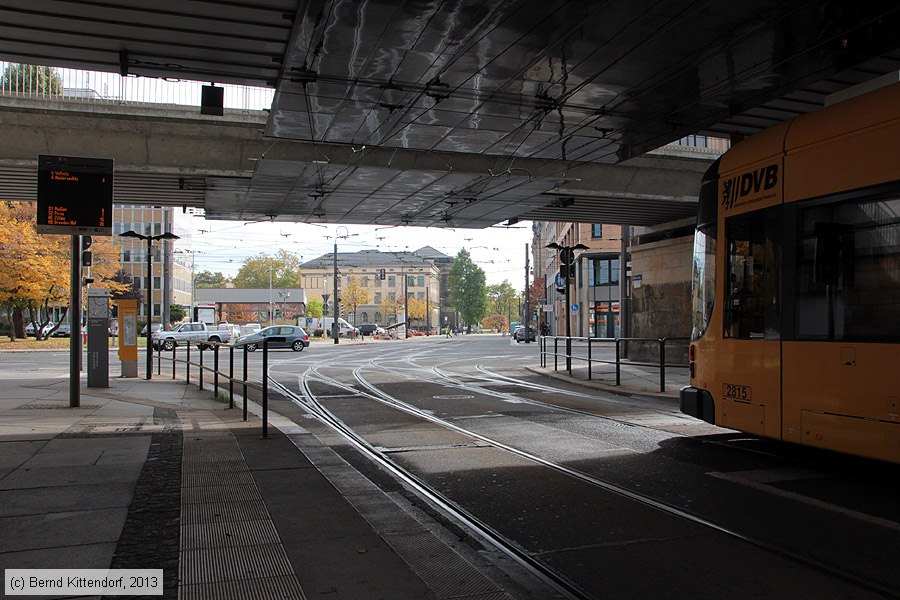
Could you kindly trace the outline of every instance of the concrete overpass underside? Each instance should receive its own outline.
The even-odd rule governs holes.
[[[687,135],[744,136],[818,108],[848,89],[900,71],[900,8],[895,0],[749,0],[737,3],[724,0],[614,0],[607,2],[460,1],[330,2],[319,0],[249,0],[235,4],[170,0],[132,0],[115,7],[93,2],[30,0],[0,5],[0,58],[23,63],[112,72],[129,76],[264,86],[276,90],[268,118],[239,124],[185,118],[66,114],[41,122],[38,115],[3,109],[4,128],[18,136],[4,140],[0,166],[25,173],[39,151],[116,158],[123,185],[152,202],[201,202],[210,217],[482,228],[515,218],[642,223],[674,220],[688,213],[703,166],[646,154]],[[163,179],[147,178],[147,193],[136,178],[148,172]]]
[[[505,220],[531,219],[652,225],[695,214],[700,177],[712,158],[700,155],[696,158],[650,154],[615,165],[462,153],[380,148],[357,148],[344,144],[324,144],[265,137],[266,111],[228,111],[224,118],[200,116],[195,109],[168,106],[99,104],[19,98],[0,98],[0,198],[12,200],[33,200],[36,193],[36,157],[43,154],[114,157],[116,164],[115,202],[200,207],[212,219],[391,224],[455,227],[486,227]]]

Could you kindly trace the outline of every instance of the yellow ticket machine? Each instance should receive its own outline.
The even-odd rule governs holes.
[[[138,301],[134,299],[117,300],[118,312],[119,342],[118,353],[121,364],[121,377],[137,377],[138,367],[137,363],[138,359],[137,338],[138,338],[137,323]]]

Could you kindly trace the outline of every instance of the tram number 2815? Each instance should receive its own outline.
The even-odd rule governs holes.
[[[723,386],[723,396],[730,399],[747,401],[751,400],[751,388],[748,386],[724,383]]]

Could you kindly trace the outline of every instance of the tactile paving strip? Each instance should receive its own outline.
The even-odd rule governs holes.
[[[302,590],[234,436],[219,423],[209,422],[212,432],[198,432],[196,428],[186,433],[183,440],[179,572],[179,598],[183,600],[217,599],[306,600]]]
[[[415,556],[415,561],[408,561],[413,570],[422,578],[435,593],[438,598],[452,598],[481,599],[497,597],[508,598],[493,582],[483,575],[471,564],[442,542],[434,537],[430,532],[422,532],[384,536],[389,544],[402,556]]]

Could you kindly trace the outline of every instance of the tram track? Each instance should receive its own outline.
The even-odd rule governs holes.
[[[772,553],[825,575],[839,579],[851,585],[889,597],[900,597],[897,590],[797,552],[739,532],[647,495],[547,459],[453,423],[422,410],[382,390],[364,375],[366,368],[376,368],[383,372],[404,373],[405,369],[386,369],[382,356],[352,370],[355,385],[342,382],[321,372],[320,366],[311,366],[298,379],[301,397],[279,384],[281,392],[344,436],[359,451],[411,486],[429,502],[469,527],[490,543],[547,580],[568,597],[584,598],[592,597],[553,568],[534,558],[516,543],[506,539],[491,527],[391,458],[388,454],[375,447],[322,404],[322,395],[315,394],[311,386],[311,380],[375,402],[467,437],[501,451],[509,453],[575,480],[654,510]],[[445,385],[459,389],[460,385],[451,378]],[[484,377],[489,378],[489,372],[479,368]],[[407,361],[419,370],[426,368]],[[501,382],[509,378],[498,376]],[[484,391],[473,385],[474,390]]]

